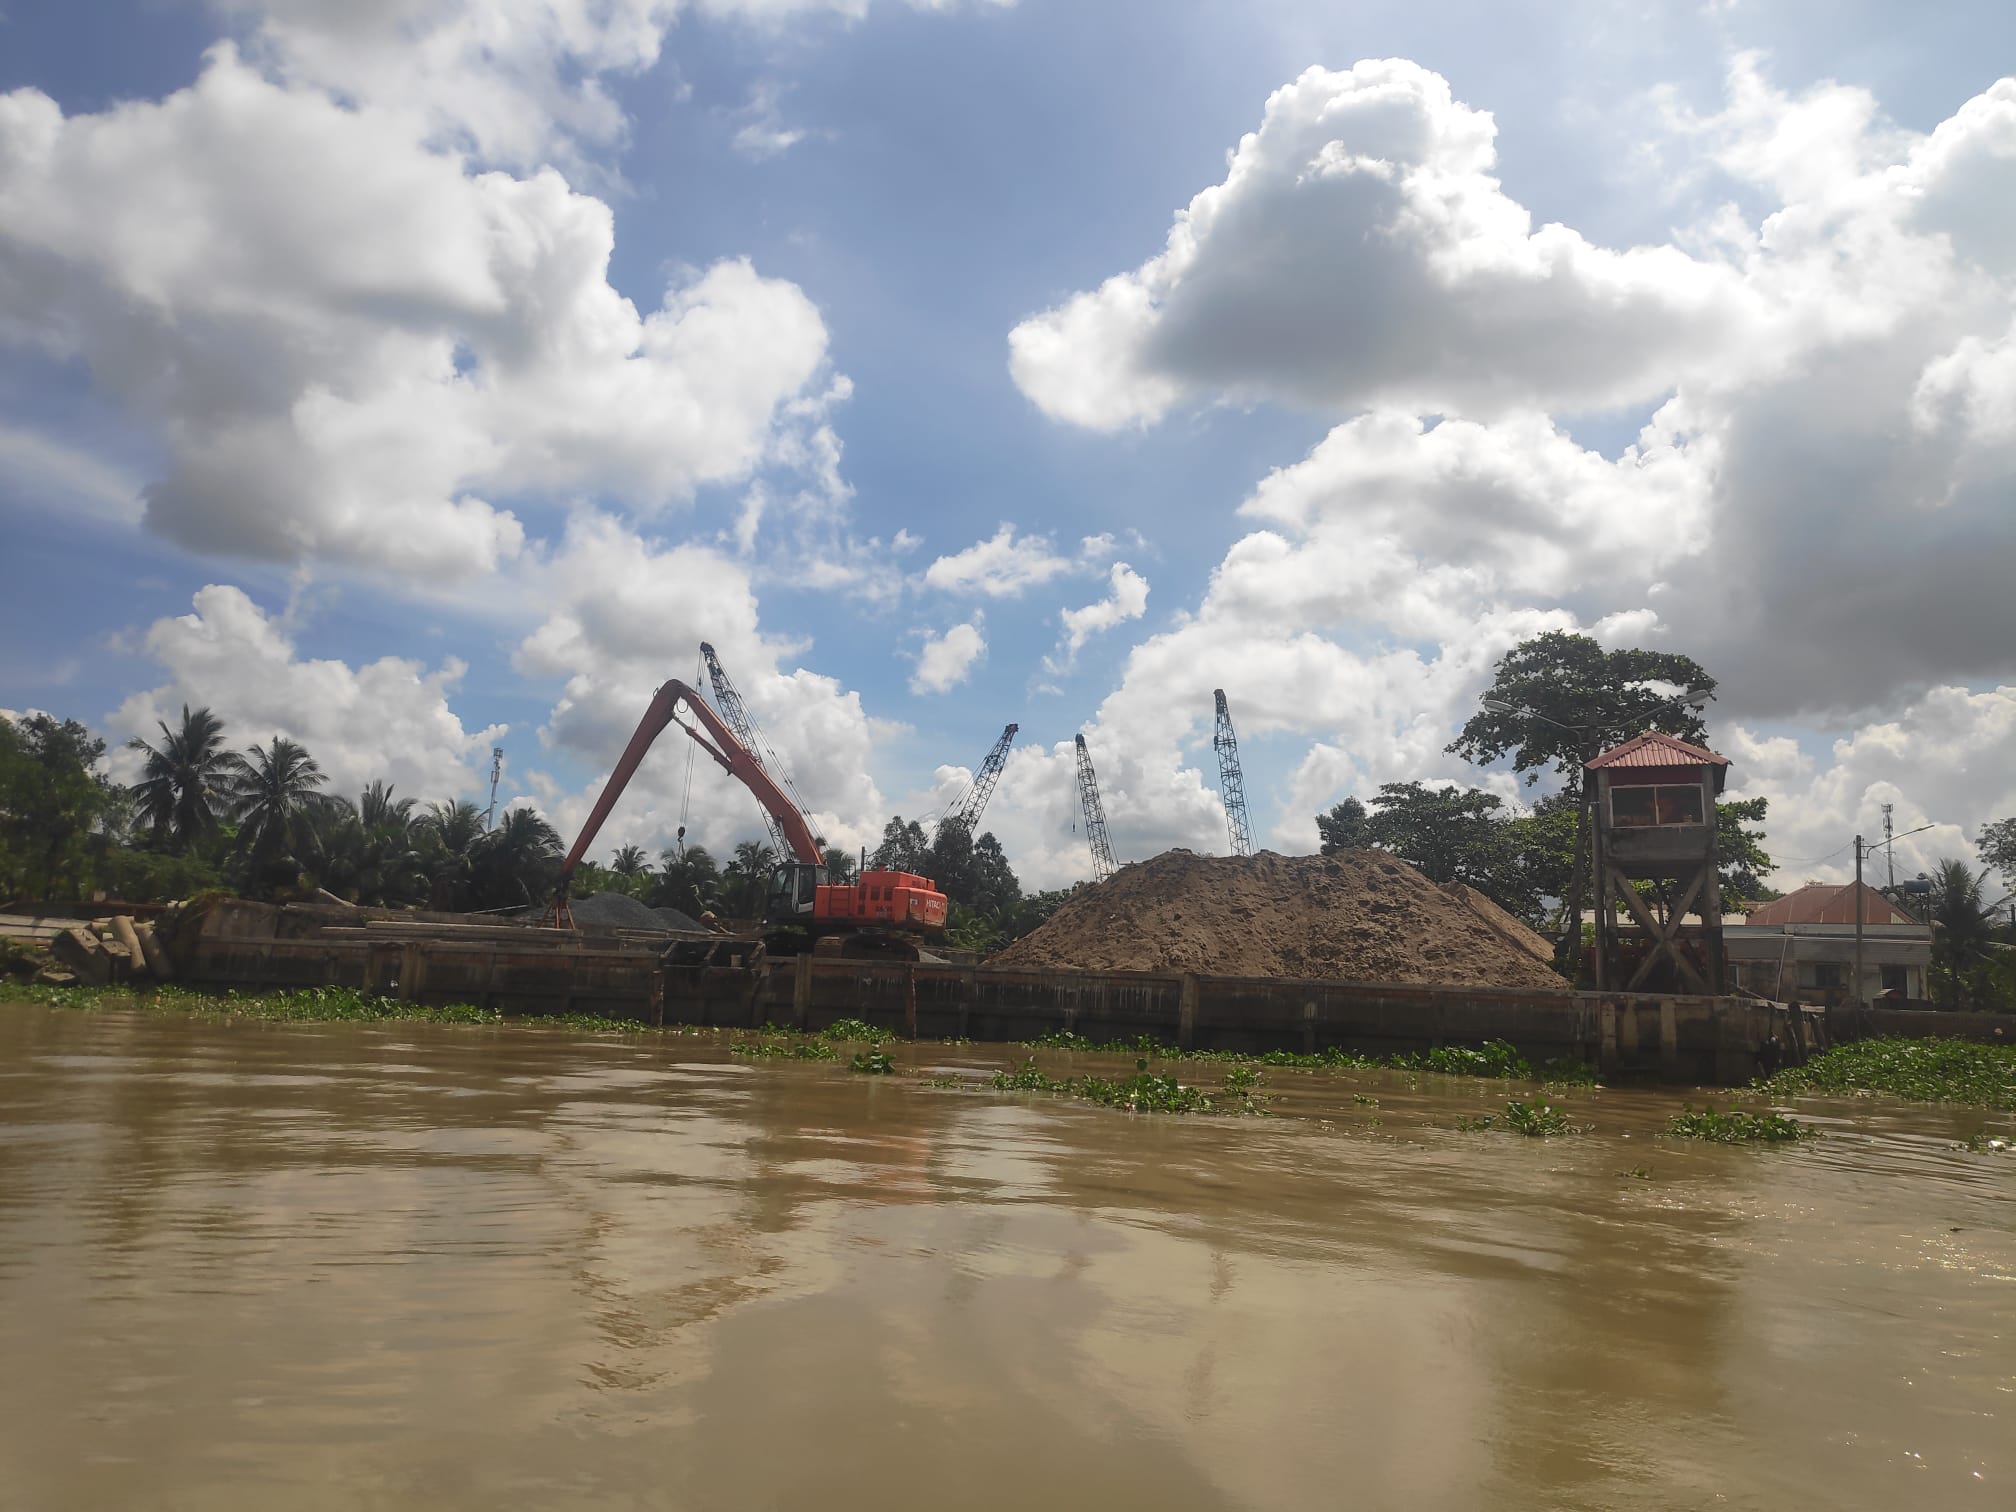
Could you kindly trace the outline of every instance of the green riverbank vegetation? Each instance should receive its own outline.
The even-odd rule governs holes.
[[[1882,1093],[1914,1101],[1952,1103],[2005,1111],[2016,1110],[2016,1044],[2001,1045],[1950,1039],[1913,1039],[1879,1038],[1837,1046],[1799,1066],[1782,1070],[1756,1084],[1757,1090],[1779,1097],[1803,1095],[1842,1096]]]

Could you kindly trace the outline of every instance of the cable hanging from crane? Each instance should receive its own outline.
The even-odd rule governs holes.
[[[791,779],[783,762],[762,735],[710,644],[702,642],[700,649],[714,696],[715,707],[742,745],[765,771],[790,797],[801,814],[808,814],[810,807]],[[766,814],[767,824],[779,856],[792,852],[789,840],[775,814]]]
[[[1085,817],[1086,835],[1092,858],[1095,882],[1104,882],[1118,869],[1111,846],[1095,773],[1084,737],[1081,733],[1076,738],[1076,761],[1081,804]]]
[[[1225,809],[1232,854],[1241,857],[1251,855],[1250,827],[1236,737],[1225,692],[1220,689],[1214,691],[1216,721],[1213,744],[1218,759],[1223,803]]]
[[[934,827],[934,835],[948,823],[956,821],[964,826],[970,836],[977,830],[979,821],[999,781],[1019,726],[1011,722],[1004,729],[984,760],[978,773],[969,786],[947,806]]]

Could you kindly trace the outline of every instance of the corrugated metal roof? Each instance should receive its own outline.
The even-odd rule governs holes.
[[[1727,757],[1659,732],[1645,732],[1597,756],[1586,764],[1589,769],[1625,767],[1667,767],[1685,765],[1730,765]]]
[[[1852,926],[1855,921],[1855,884],[1808,884],[1782,898],[1759,905],[1748,912],[1745,922],[1750,925],[1827,924]],[[1864,925],[1917,924],[1921,922],[1895,906],[1877,890],[1865,883],[1861,889]]]

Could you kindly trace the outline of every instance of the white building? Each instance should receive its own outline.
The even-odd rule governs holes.
[[[1860,886],[1863,968],[1859,994],[1854,989],[1856,883],[1837,885],[1810,885],[1772,902],[1758,905],[1740,922],[1724,922],[1723,943],[1738,988],[1772,1000],[1832,1005],[1881,998],[1925,1000],[1930,996],[1927,977],[1932,955],[1933,932],[1867,884]]]

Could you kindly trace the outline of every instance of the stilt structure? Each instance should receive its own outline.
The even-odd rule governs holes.
[[[1728,759],[1663,733],[1647,732],[1597,755],[1585,765],[1595,784],[1595,939],[1593,979],[1596,990],[1677,991],[1719,996],[1726,991],[1715,800],[1726,782]],[[1621,928],[1616,911],[1620,903],[1637,926],[1635,932]],[[1641,880],[1653,883],[1652,903],[1633,885]]]

